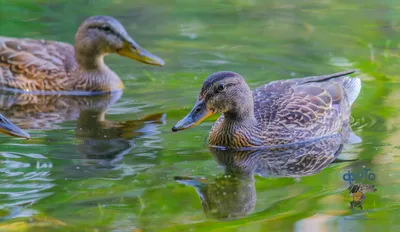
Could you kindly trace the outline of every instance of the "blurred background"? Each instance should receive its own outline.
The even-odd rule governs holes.
[[[33,139],[25,140],[2,136],[0,144],[0,231],[313,231],[399,231],[400,201],[400,127],[400,2],[389,0],[298,0],[176,0],[172,1],[156,0],[87,0],[83,1],[39,0],[0,0],[0,36],[25,37],[73,43],[76,30],[84,19],[93,15],[109,15],[119,19],[134,40],[166,61],[165,67],[151,67],[114,55],[107,56],[106,62],[122,79],[126,87],[123,95],[84,99],[97,107],[94,111],[81,111],[81,98],[67,97],[58,100],[66,104],[64,112],[41,112],[49,109],[49,100],[39,97],[34,101],[45,106],[21,106],[25,97],[1,92],[1,113],[21,127],[28,129]],[[303,174],[284,173],[285,167],[277,165],[275,170],[254,168],[235,179],[230,180],[231,163],[226,163],[224,154],[213,153],[203,144],[216,116],[189,130],[171,134],[171,127],[190,110],[206,77],[215,71],[230,70],[242,74],[252,89],[274,80],[333,73],[355,68],[363,83],[362,92],[352,108],[352,129],[363,141],[357,144],[347,145],[341,150],[336,146],[322,146],[326,152],[328,163]],[[348,171],[356,172],[366,167],[376,174],[374,193],[368,192],[362,210],[348,208],[352,198],[342,177]],[[233,212],[235,203],[245,199],[248,207],[226,221],[220,211]],[[214,209],[207,201],[213,193],[231,198],[213,198]],[[291,160],[284,156],[275,156],[285,164]],[[265,160],[267,166],[276,165],[275,161]],[[230,197],[240,193],[247,198]],[[100,122],[87,119],[104,117]],[[248,156],[240,154],[236,161]]]

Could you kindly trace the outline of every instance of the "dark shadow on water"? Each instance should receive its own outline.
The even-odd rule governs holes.
[[[342,150],[343,146],[343,140],[348,141],[351,133],[351,129],[345,129],[344,133],[305,143],[292,144],[285,146],[274,147],[266,149],[244,150],[223,149],[212,147],[208,148],[216,162],[224,168],[224,175],[216,178],[212,181],[200,178],[186,177],[174,177],[175,181],[195,188],[200,198],[204,212],[207,217],[219,219],[234,219],[243,217],[251,213],[255,206],[257,197],[256,194],[254,174],[264,177],[291,177],[295,178],[317,174],[323,170],[338,157]]]

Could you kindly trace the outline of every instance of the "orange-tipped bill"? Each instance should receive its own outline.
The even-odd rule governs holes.
[[[210,116],[214,114],[213,112],[207,109],[206,105],[203,100],[198,100],[193,108],[188,115],[178,122],[176,124],[172,129],[173,133],[180,130],[184,130],[193,127],[197,125]]]
[[[30,137],[30,135],[26,132],[17,126],[12,123],[2,115],[0,113],[0,132],[5,134],[7,135],[24,138],[29,139]]]
[[[164,61],[160,58],[154,55],[147,51],[143,48],[139,46],[136,42],[129,38],[124,42],[124,46],[122,49],[116,50],[119,55],[127,57],[138,61],[144,63],[158,66],[162,66],[164,65]]]

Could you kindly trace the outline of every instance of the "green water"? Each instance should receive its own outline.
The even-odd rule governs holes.
[[[292,0],[269,1],[253,0],[186,0],[166,1],[162,0],[64,1],[16,1],[0,0],[0,35],[6,36],[56,40],[72,43],[75,32],[81,21],[90,15],[107,14],[118,18],[136,41],[148,50],[164,59],[165,67],[150,67],[112,54],[106,58],[107,64],[120,75],[126,87],[123,95],[86,98],[67,97],[63,98],[30,97],[1,93],[1,113],[20,126],[26,128],[33,138],[29,140],[1,136],[0,151],[0,231],[308,231],[312,229],[330,231],[399,231],[400,203],[400,78],[398,70],[400,63],[400,3],[390,0],[342,1]],[[267,152],[257,156],[230,153],[219,156],[204,146],[204,140],[216,116],[189,130],[171,134],[171,127],[190,110],[206,77],[213,72],[223,70],[235,71],[243,75],[251,89],[274,80],[331,73],[356,68],[363,83],[361,94],[353,106],[352,129],[363,141],[357,144],[345,145],[341,153],[335,142],[321,150],[326,160],[318,168],[295,174],[285,167],[292,157],[271,155]],[[378,191],[366,193],[363,209],[348,209],[352,198],[342,177],[348,170],[355,172],[368,167],[377,177],[372,183]],[[205,196],[205,188],[222,199],[211,211],[204,210],[198,194]],[[230,220],[222,219],[226,212],[233,212],[241,198],[235,198],[235,193],[247,197],[247,208]],[[265,164],[265,168],[252,166],[254,162]],[[192,187],[181,183],[197,184],[198,192]],[[249,156],[255,159],[247,162],[241,160]],[[310,155],[306,160],[314,161]],[[268,157],[259,161],[257,157]],[[105,120],[100,120],[105,113]]]

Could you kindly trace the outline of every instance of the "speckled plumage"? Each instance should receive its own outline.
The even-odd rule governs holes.
[[[74,47],[68,44],[59,42],[39,40],[8,38],[0,37],[0,85],[3,87],[28,91],[37,91],[41,90],[48,91],[61,91],[79,89],[84,83],[86,79],[75,77],[78,66],[74,58]]]
[[[297,142],[307,140],[340,132],[349,119],[351,104],[357,97],[361,87],[360,79],[356,78],[350,78],[346,75],[353,73],[352,71],[323,76],[318,76],[295,79],[275,81],[255,89],[252,93],[254,106],[254,113],[255,121],[248,120],[224,119],[227,117],[222,115],[211,129],[208,140],[210,145],[233,147],[245,147],[264,146]],[[244,99],[242,104],[249,104]]]
[[[227,173],[240,173],[244,175],[256,174],[267,177],[271,176],[280,177],[299,177],[313,175],[323,170],[338,157],[341,152],[343,147],[343,143],[346,143],[351,130],[347,130],[342,133],[307,142],[281,145],[267,148],[242,150],[232,149],[222,149],[211,147],[209,149],[217,162],[225,168]]]
[[[129,36],[122,25],[114,18],[107,16],[93,16],[84,21],[76,33],[74,46],[61,42],[20,38],[0,37],[0,88],[39,92],[47,91],[58,92],[65,91],[104,92],[109,92],[122,89],[124,86],[117,74],[104,64],[103,57],[110,53],[116,53],[145,63],[163,66],[163,61],[147,52],[135,43]]]
[[[222,113],[222,115],[213,126],[209,134],[208,141],[209,145],[229,147],[257,147],[306,141],[340,132],[349,119],[351,105],[357,97],[361,88],[361,82],[359,78],[351,78],[347,76],[355,71],[350,71],[322,76],[317,76],[295,79],[274,81],[251,91],[242,76],[236,73],[227,71],[213,73],[205,80],[197,100],[191,111],[172,128],[173,132],[190,128],[197,125],[212,114]]]

